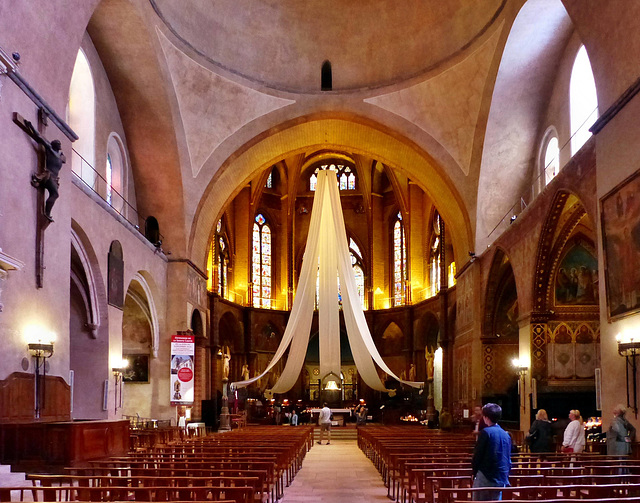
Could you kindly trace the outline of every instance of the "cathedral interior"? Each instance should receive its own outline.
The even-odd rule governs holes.
[[[375,420],[392,422],[409,413],[447,408],[459,423],[473,407],[491,401],[502,405],[506,422],[525,430],[540,407],[563,419],[571,408],[607,421],[618,402],[637,409],[634,334],[640,327],[640,162],[640,85],[637,56],[640,51],[640,3],[617,0],[540,0],[315,2],[280,1],[58,0],[51,2],[0,2],[0,125],[3,159],[0,169],[0,338],[5,356],[0,362],[0,422],[143,417],[177,422],[181,406],[192,420],[216,424],[225,383],[260,376],[276,353],[291,316],[307,240],[318,172],[331,169],[336,175],[358,298],[376,347],[395,376],[426,383],[424,390],[407,387],[378,369],[388,393],[372,389],[360,379],[341,318],[342,365],[333,405],[347,407],[365,399]],[[235,408],[274,400],[316,406],[327,397],[327,377],[319,374],[318,311],[312,319],[307,355],[296,384],[284,394],[271,394],[287,357],[253,383],[232,393]],[[35,188],[32,177],[60,157],[51,142],[59,139],[65,159],[58,176]],[[175,353],[176,336],[193,338],[191,353]],[[33,375],[44,375],[45,390],[33,390]],[[60,199],[44,202],[58,188]]]

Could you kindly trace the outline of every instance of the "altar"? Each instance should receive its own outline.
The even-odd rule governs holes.
[[[347,420],[352,414],[352,409],[348,408],[330,408],[333,417],[332,422],[332,426],[345,426]],[[321,408],[313,408],[308,410],[311,414],[311,424],[318,424],[318,418]]]

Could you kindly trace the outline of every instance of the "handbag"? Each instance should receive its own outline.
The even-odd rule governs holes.
[[[526,436],[526,441],[530,444],[534,442],[539,438],[539,434],[540,434],[539,430],[536,430],[532,433],[528,433]]]

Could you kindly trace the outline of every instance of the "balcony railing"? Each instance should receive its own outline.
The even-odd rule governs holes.
[[[138,232],[144,236],[145,221],[145,217],[141,216],[135,207],[119,192],[83,157],[74,149],[72,149],[72,172],[75,178],[101,198],[106,203],[119,215],[135,228]],[[162,243],[163,236],[158,234]]]
[[[72,170],[74,174],[85,186],[89,188],[115,210],[122,217],[139,230],[141,223],[144,227],[144,221],[141,221],[136,208],[127,201],[127,199],[108,183],[106,179],[83,157],[74,149],[72,149],[73,154],[72,165]]]

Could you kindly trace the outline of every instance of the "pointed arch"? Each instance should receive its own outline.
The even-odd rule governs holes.
[[[95,164],[95,88],[94,79],[88,59],[83,50],[79,49],[72,75],[69,92],[68,109],[69,124],[73,130],[81,132],[79,139],[74,144],[74,149],[78,155],[72,155],[72,170],[88,185],[94,189],[95,175],[93,168]]]
[[[85,246],[83,238],[84,234],[77,223],[72,220],[71,233],[71,245],[81,263],[86,281],[86,288],[79,290],[86,292],[86,303],[88,326],[94,339],[98,336],[98,330],[101,325],[101,315],[106,306],[101,305],[104,301],[104,294],[100,295],[100,292],[104,292],[104,282],[101,276],[96,256],[92,249]]]

